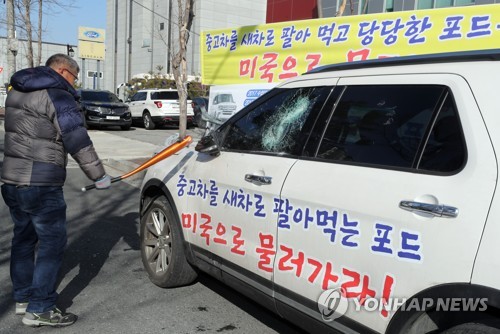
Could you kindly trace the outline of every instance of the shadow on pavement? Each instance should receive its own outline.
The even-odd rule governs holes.
[[[135,211],[134,213],[129,213],[124,216],[111,216],[103,215],[100,217],[96,217],[96,221],[85,230],[78,239],[71,243],[65,253],[65,258],[60,276],[61,281],[73,268],[78,268],[78,274],[67,283],[59,295],[58,306],[64,311],[73,304],[73,299],[80,294],[99,273],[109,257],[112,249],[122,238],[130,248],[129,250],[140,251],[139,238],[137,231],[137,227],[139,216]]]
[[[61,290],[57,305],[64,310],[73,304],[73,299],[81,293],[101,271],[104,265],[108,262],[111,252],[120,253],[129,251],[138,252],[140,249],[138,231],[138,222],[139,218],[135,199],[138,195],[138,189],[130,186],[125,183],[113,184],[112,189],[104,191],[94,191],[82,194],[80,190],[80,183],[88,180],[82,176],[76,179],[72,170],[68,175],[68,183],[64,188],[65,198],[68,205],[67,218],[68,245],[65,251],[59,282]],[[9,277],[8,270],[10,259],[10,247],[13,225],[7,208],[0,197],[2,207],[0,211],[0,265],[3,269],[2,276],[2,289],[0,289],[0,319],[5,314],[13,311],[12,286]],[[126,246],[117,249],[116,245],[120,242]],[[82,175],[81,171],[76,172]]]
[[[234,305],[250,315],[278,333],[297,334],[303,334],[308,333],[288,322],[275,313],[269,312],[263,312],[263,307],[252,300],[246,297],[239,292],[212,277],[207,274],[201,273],[198,277],[198,281],[203,285],[222,297]]]

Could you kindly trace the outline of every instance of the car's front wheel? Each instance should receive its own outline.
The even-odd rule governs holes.
[[[145,129],[150,130],[154,129],[155,128],[155,124],[153,121],[151,116],[149,112],[145,111],[143,115],[143,122]]]
[[[180,224],[171,206],[165,197],[162,196],[155,199],[141,219],[140,236],[142,261],[151,281],[155,284],[161,287],[173,287],[185,285],[194,281],[197,276],[196,272],[187,261],[183,245],[182,233]]]

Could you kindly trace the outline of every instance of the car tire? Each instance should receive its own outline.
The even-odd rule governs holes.
[[[149,112],[145,111],[143,115],[143,120],[144,128],[148,130],[152,130],[155,128],[155,124],[153,121],[151,116]]]
[[[120,126],[121,130],[128,131],[126,130],[130,130],[131,126],[132,125],[123,125],[125,126]]]
[[[484,323],[478,323],[480,322],[475,323],[471,322],[472,323],[466,323],[454,326],[454,327],[444,330],[440,333],[445,334],[497,334],[500,332],[498,320],[494,323],[490,324],[486,322]]]
[[[156,285],[162,287],[176,287],[186,285],[191,283],[197,278],[197,273],[192,266],[188,263],[184,249],[181,227],[180,223],[167,199],[163,196],[155,199],[141,219],[140,234],[140,244],[142,261],[151,281]]]

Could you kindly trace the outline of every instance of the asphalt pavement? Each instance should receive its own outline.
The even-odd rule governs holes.
[[[185,287],[172,289],[161,289],[150,282],[141,262],[139,235],[139,187],[141,178],[114,183],[109,190],[81,192],[81,187],[90,182],[74,162],[69,164],[67,181],[64,190],[67,203],[68,241],[58,291],[60,295],[58,304],[61,308],[77,314],[79,318],[75,324],[59,331],[67,333],[120,333],[232,333],[301,333],[298,329],[209,276],[201,274],[195,283]],[[144,136],[144,132],[138,131],[89,131],[91,138],[110,175],[117,176],[152,156],[162,145],[164,138],[176,131],[160,130],[153,133],[158,138],[148,141],[133,139]],[[20,316],[14,315],[14,303],[11,297],[12,288],[9,276],[9,260],[12,225],[8,209],[0,200],[0,334],[23,333],[52,333],[59,330],[51,328],[32,329],[22,325]],[[0,124],[0,169],[3,161],[3,124]],[[200,132],[189,133],[196,137]]]

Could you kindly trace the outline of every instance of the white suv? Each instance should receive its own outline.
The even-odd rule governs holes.
[[[180,112],[179,107],[179,98],[177,90],[169,89],[146,89],[144,90],[140,90],[136,93],[127,101],[132,115],[133,122],[138,123],[142,123],[146,129],[150,130],[158,126],[166,124],[178,124]],[[188,125],[192,127],[193,123],[194,113],[191,104],[191,100],[187,100],[187,117]]]
[[[353,333],[492,333],[500,327],[500,201],[498,197],[500,134],[500,50],[383,59],[327,66],[283,83],[237,113],[215,131],[190,147],[150,168],[143,182],[141,196],[141,248],[143,262],[152,282],[164,288],[187,284],[196,278],[196,269],[208,272],[312,333],[339,331]]]

